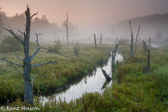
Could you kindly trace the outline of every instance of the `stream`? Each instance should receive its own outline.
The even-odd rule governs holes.
[[[82,97],[83,94],[87,92],[87,93],[96,92],[102,93],[104,90],[104,88],[112,85],[112,81],[108,82],[106,80],[101,70],[101,68],[105,70],[108,73],[106,74],[111,74],[108,76],[112,77],[112,72],[111,65],[112,59],[110,55],[110,59],[109,57],[107,64],[102,67],[96,67],[96,68],[92,73],[87,75],[81,80],[77,83],[76,84],[72,84],[68,89],[62,92],[56,93],[52,95],[48,96],[40,96],[39,98],[43,105],[48,102],[53,101],[51,100],[56,99],[58,102],[61,98],[62,101],[66,101],[67,103],[78,98]],[[117,53],[116,56],[116,61],[120,61],[119,62],[123,61],[123,58],[121,54]]]

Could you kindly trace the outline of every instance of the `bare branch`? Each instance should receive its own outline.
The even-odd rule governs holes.
[[[14,54],[19,60],[24,61],[24,60],[19,57],[15,52],[14,50],[10,49],[12,53],[13,51]]]
[[[47,49],[45,50],[51,51],[64,57],[69,58],[71,57],[69,57],[64,55],[53,50],[43,47],[40,48],[45,49]]]
[[[18,30],[21,34],[25,35],[25,32],[23,32],[18,29]]]
[[[14,33],[10,26],[9,25],[10,29],[10,30],[6,28],[3,28],[6,30],[11,34],[22,44],[24,44],[24,42],[19,36]]]
[[[39,12],[35,13],[29,18],[33,18],[34,16],[38,14],[38,13]]]
[[[43,65],[54,63],[58,63],[56,62],[55,62],[49,61],[51,62],[44,63],[33,65],[32,64],[31,68]]]
[[[24,73],[22,72],[17,68],[13,65],[8,65],[6,66],[11,66],[16,70],[22,74]]]
[[[140,33],[140,24],[137,32],[136,39],[137,41],[137,39],[140,34],[139,31]]]
[[[31,56],[30,60],[31,62],[33,58],[37,55],[41,48],[42,47],[38,47],[32,56]]]
[[[10,61],[4,58],[1,58],[0,59],[2,59],[2,60],[7,62],[18,66],[23,67],[23,65],[18,64]]]

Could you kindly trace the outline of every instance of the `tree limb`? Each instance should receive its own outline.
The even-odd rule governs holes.
[[[40,48],[45,49],[47,49],[45,50],[51,51],[60,55],[67,58],[71,58],[69,57],[64,55],[53,50],[43,47]]]
[[[15,52],[14,50],[10,49],[12,53],[13,51],[14,54],[19,60],[24,61],[24,60],[19,57]]]
[[[25,35],[25,32],[23,32],[18,29],[18,30],[21,34]]]
[[[14,33],[10,26],[9,25],[10,29],[10,30],[6,28],[3,28],[6,30],[12,35],[22,44],[24,44],[24,42],[19,36]]]
[[[32,64],[31,68],[43,65],[54,63],[58,63],[56,62],[55,62],[49,61],[51,62],[44,63],[33,65]]]
[[[34,53],[30,58],[30,60],[31,62],[33,58],[37,55],[41,48],[42,47],[38,47]]]
[[[16,70],[22,74],[24,73],[19,70],[19,69],[12,65],[8,65],[6,66],[11,66]]]
[[[33,18],[34,16],[38,14],[38,13],[39,12],[35,13],[29,18]]]
[[[8,61],[7,62],[18,66],[23,67],[23,65],[18,64],[10,61],[4,58],[0,58],[1,59],[4,61]]]

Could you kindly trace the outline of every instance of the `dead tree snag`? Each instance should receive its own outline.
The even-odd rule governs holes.
[[[52,61],[45,63],[38,64],[34,65],[31,65],[31,62],[33,59],[35,57],[42,47],[39,46],[38,41],[38,34],[37,37],[37,43],[38,47],[32,56],[29,56],[29,50],[30,34],[31,20],[34,16],[38,14],[39,13],[36,13],[31,16],[30,14],[30,10],[28,6],[27,5],[27,10],[25,11],[26,19],[26,25],[25,32],[21,32],[19,29],[19,31],[22,35],[23,33],[24,39],[23,41],[16,33],[15,34],[11,28],[10,29],[6,29],[5,27],[5,29],[17,39],[24,47],[24,57],[25,55],[24,59],[19,58],[19,56],[17,56],[17,55],[13,50],[13,52],[16,56],[16,57],[22,61],[23,61],[23,65],[18,64],[8,60],[4,58],[0,58],[3,60],[11,64],[11,66],[15,68],[17,70],[19,70],[15,67],[17,66],[22,67],[23,71],[23,74],[21,71],[20,74],[21,72],[23,76],[24,88],[24,101],[26,105],[27,103],[32,105],[33,103],[33,90],[32,77],[30,76],[31,70],[31,68],[47,64],[54,63],[58,63],[56,62],[52,62]],[[45,49],[47,48],[42,48]]]

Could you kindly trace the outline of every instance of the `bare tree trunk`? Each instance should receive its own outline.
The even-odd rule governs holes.
[[[116,54],[118,48],[118,44],[117,43],[114,51],[112,51],[112,70],[114,71],[115,70],[114,66]]]
[[[94,37],[95,45],[95,50],[97,50],[97,44],[96,39],[96,35],[94,33]]]
[[[102,43],[102,34],[101,32],[99,44],[101,45]]]
[[[131,47],[130,45],[131,51],[131,57],[133,57],[133,51],[134,53],[133,48],[133,44],[134,42],[133,37],[133,33],[131,24],[131,20],[129,20],[130,26],[131,38]]]
[[[147,67],[149,73],[150,71],[150,50],[148,49],[147,62]]]
[[[74,53],[76,57],[79,55],[79,48],[78,41],[74,47]]]
[[[66,34],[67,40],[67,44],[69,44],[69,24],[68,11],[66,14],[67,17],[65,25],[66,29]]]
[[[31,65],[31,62],[33,58],[37,55],[40,50],[41,49],[45,49],[49,50],[47,48],[41,47],[39,46],[38,41],[38,35],[40,35],[41,34],[36,34],[37,36],[37,42],[36,40],[38,47],[34,53],[30,58],[29,53],[29,47],[30,35],[30,31],[31,21],[32,17],[38,14],[39,13],[36,13],[31,16],[30,15],[30,10],[28,6],[27,5],[27,10],[25,11],[26,19],[26,25],[25,25],[26,27],[25,32],[22,32],[19,30],[20,33],[24,35],[24,40],[22,40],[16,33],[15,34],[11,28],[9,29],[11,30],[4,28],[13,35],[15,39],[19,41],[24,47],[24,51],[25,57],[26,58],[22,59],[13,51],[12,51],[19,60],[23,61],[23,65],[18,64],[8,60],[4,58],[0,58],[1,59],[11,64],[10,66],[14,67],[14,68],[22,74],[23,74],[24,91],[24,99],[25,105],[29,104],[33,105],[33,84],[31,80],[33,77],[30,76],[31,70],[31,68],[52,63],[58,63],[56,62],[50,62],[44,63],[33,65]],[[18,66],[23,68],[23,72],[19,71],[20,70],[15,67],[16,66]]]
[[[139,26],[137,34],[135,40],[135,45],[134,54],[136,51],[137,47],[137,43],[139,40],[138,35],[139,37],[140,32],[139,34],[140,30],[140,26]]]
[[[145,52],[148,48],[147,47],[147,46],[146,42],[143,40],[143,48]]]
[[[151,44],[151,38],[149,38],[148,43],[148,47],[150,50]]]
[[[27,6],[27,9],[25,13],[26,17],[26,34],[24,36],[24,48],[25,58],[23,63],[24,75],[23,73],[24,79],[24,99],[25,103],[28,103],[33,104],[33,92],[30,74],[31,71],[31,67],[29,53],[29,49],[30,33],[31,19],[30,14],[30,10]]]

